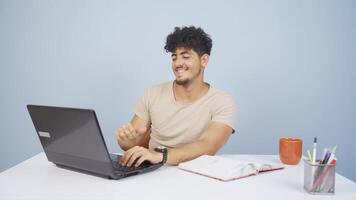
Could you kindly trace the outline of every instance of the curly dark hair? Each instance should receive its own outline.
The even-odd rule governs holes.
[[[195,26],[188,26],[190,27],[183,26],[182,28],[178,27],[175,27],[174,32],[170,33],[167,37],[165,46],[164,47],[165,51],[173,53],[177,48],[184,47],[182,48],[192,49],[196,52],[197,52],[199,56],[201,56],[206,53],[206,54],[210,55],[211,50],[212,46],[212,40],[209,35],[205,33],[203,29],[194,27]]]

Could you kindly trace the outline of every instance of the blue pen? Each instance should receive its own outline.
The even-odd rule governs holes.
[[[331,155],[331,152],[327,151],[327,152],[324,159],[323,158],[322,164],[327,164],[329,159]]]
[[[320,164],[322,165],[327,164],[330,157],[332,153],[328,150],[327,151],[323,159],[322,159]],[[321,174],[323,170],[325,167],[326,166],[319,166],[319,169],[316,177],[318,178]]]

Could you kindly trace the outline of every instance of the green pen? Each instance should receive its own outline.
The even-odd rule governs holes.
[[[332,149],[331,151],[333,155],[334,154],[335,155],[337,147],[337,145],[335,145]]]

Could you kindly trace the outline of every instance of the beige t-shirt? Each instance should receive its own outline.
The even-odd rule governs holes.
[[[233,98],[229,95],[210,86],[208,92],[197,100],[191,103],[184,104],[176,101],[173,92],[173,82],[169,82],[154,86],[146,90],[144,94],[139,100],[134,109],[134,113],[140,118],[151,123],[151,138],[149,144],[149,148],[152,149],[158,146],[177,147],[197,141],[205,129],[211,121],[223,123],[235,130],[234,121],[235,123],[236,107]]]

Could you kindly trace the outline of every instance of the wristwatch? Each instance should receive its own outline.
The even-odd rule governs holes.
[[[161,162],[161,164],[165,164],[167,160],[167,156],[168,152],[167,148],[163,146],[159,146],[153,149],[155,150],[155,151],[163,154],[163,158]]]

